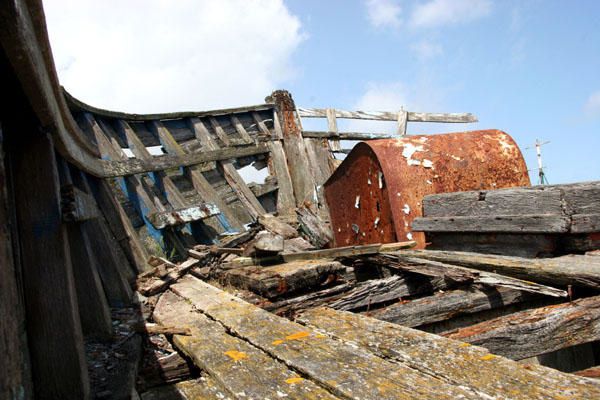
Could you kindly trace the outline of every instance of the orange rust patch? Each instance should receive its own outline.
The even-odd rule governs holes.
[[[243,359],[248,358],[247,354],[243,352],[240,352],[236,350],[230,350],[223,353],[235,361],[238,361]]]
[[[284,381],[289,384],[294,384],[302,382],[304,379],[300,377],[295,377],[287,379]]]
[[[310,336],[310,333],[305,331],[301,331],[285,337],[286,340],[296,340],[305,338]]]

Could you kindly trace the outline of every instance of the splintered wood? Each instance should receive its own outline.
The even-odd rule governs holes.
[[[189,381],[149,392],[143,398],[152,399],[160,393],[178,393],[185,398],[239,398],[241,392],[244,398],[259,399],[281,397],[300,399],[316,398],[377,399],[456,399],[506,398],[517,399],[545,398],[550,399],[578,398],[584,399],[600,397],[600,386],[585,378],[563,373],[540,366],[524,365],[490,353],[485,349],[359,315],[322,308],[307,311],[298,318],[299,324],[262,310],[197,279],[187,276],[172,286],[160,299],[154,312],[154,320],[161,324],[190,329],[191,336],[174,335],[174,344],[207,374],[198,381]],[[210,391],[213,395],[192,395],[192,390]]]

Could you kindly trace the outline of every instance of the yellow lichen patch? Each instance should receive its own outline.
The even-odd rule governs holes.
[[[310,334],[310,333],[305,331],[301,331],[287,336],[284,338],[287,340],[296,340],[305,338],[311,335]]]
[[[246,353],[235,350],[230,350],[223,353],[235,361],[238,361],[244,359],[248,357]]]
[[[491,360],[497,357],[497,356],[492,354],[488,354],[486,355],[481,357],[480,359],[484,361],[486,361]]]
[[[327,336],[323,334],[318,334],[314,337],[317,338],[326,338]]]
[[[276,340],[272,342],[273,343],[271,344],[276,346],[281,344],[285,342],[282,340]]]
[[[287,379],[284,381],[289,384],[294,384],[302,382],[304,379],[300,377],[295,377]]]
[[[459,347],[468,347],[472,345],[469,343],[464,342],[460,344]]]

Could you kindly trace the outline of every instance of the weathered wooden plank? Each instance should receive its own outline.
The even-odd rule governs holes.
[[[567,212],[570,214],[600,214],[600,181],[593,182],[588,182],[565,185],[555,185],[563,190],[565,199]]]
[[[110,177],[125,176],[149,172],[153,172],[188,166],[189,167],[209,162],[269,153],[269,143],[265,144],[259,144],[254,146],[232,147],[195,153],[175,155],[171,154],[162,156],[154,157],[149,161],[144,161],[140,159],[134,158],[126,160],[112,161],[106,161],[104,166],[105,176]]]
[[[298,236],[297,230],[290,225],[286,223],[280,219],[270,214],[264,214],[259,218],[258,222],[267,230],[273,233],[280,235],[285,239],[290,239]]]
[[[341,149],[340,142],[338,136],[338,130],[336,118],[336,114],[334,109],[328,108],[326,111],[326,115],[328,127],[328,132],[332,135],[329,141],[329,144],[331,151],[340,151]]]
[[[27,320],[27,337],[36,397],[45,398],[87,398],[89,394],[89,381],[83,349],[83,340],[66,227],[62,222],[60,204],[59,181],[53,143],[49,133],[29,135],[11,155],[12,168],[23,277],[23,287]]]
[[[479,398],[474,393],[419,372],[401,363],[390,363],[355,345],[331,339],[303,326],[260,309],[201,281],[190,277],[172,287],[173,291],[186,299],[198,310],[218,321],[231,332],[272,356],[283,361],[289,366],[334,394],[344,398],[359,399],[396,399],[400,398],[431,399]]]
[[[0,360],[0,398],[11,399],[16,398],[17,394],[21,394],[24,398],[31,398],[33,389],[31,380],[29,360],[27,349],[27,337],[25,329],[25,313],[21,290],[18,285],[19,274],[18,251],[12,250],[17,248],[19,241],[14,212],[16,208],[13,203],[11,182],[9,170],[5,169],[7,158],[4,153],[4,145],[5,133],[0,123],[0,313],[2,320],[0,331]]]
[[[239,288],[248,289],[254,292],[270,299],[316,287],[331,279],[330,276],[339,274],[346,269],[340,262],[329,260],[316,260],[314,261],[300,261],[287,263],[278,265],[258,268],[254,266],[228,270],[224,273],[223,278],[227,283]]]
[[[264,230],[258,232],[252,240],[245,245],[243,255],[247,257],[255,257],[275,255],[284,251],[284,238],[280,235]]]
[[[228,392],[211,377],[207,375],[194,380],[190,380],[176,383],[176,384],[157,387],[145,392],[141,396],[141,400],[232,400],[235,398]]]
[[[406,135],[407,130],[408,114],[409,113],[402,109],[397,113],[397,123],[398,125],[397,130],[397,135],[402,136]]]
[[[523,359],[554,351],[579,344],[586,343],[600,339],[600,297],[596,296],[577,300],[572,302],[544,307],[512,314],[442,334],[450,338],[478,345],[487,348],[490,352],[516,360]]]
[[[567,297],[567,292],[563,290],[539,284],[502,275],[487,271],[480,271],[459,266],[423,259],[415,258],[400,252],[392,254],[381,254],[369,258],[365,261],[375,264],[386,266],[386,267],[433,277],[439,277],[459,283],[470,283],[481,284],[495,287],[500,286],[536,294],[541,294],[553,297]]]
[[[339,132],[335,135],[330,132],[326,131],[303,131],[302,134],[305,139],[311,138],[316,139],[326,139],[331,138],[335,136],[339,137],[340,140],[365,140],[386,139],[390,139],[399,137],[395,134],[382,133],[352,132]]]
[[[530,399],[535,398],[555,399],[574,398],[594,398],[600,394],[600,386],[592,384],[587,380],[537,365],[525,365],[491,354],[485,349],[401,326],[346,312],[340,312],[325,308],[306,310],[298,319],[303,323],[321,330],[332,336],[363,346],[377,355],[403,363],[421,372],[435,377],[447,383],[470,389],[482,398]]]
[[[283,299],[272,303],[261,305],[262,308],[278,315],[292,315],[299,310],[307,309],[325,305],[343,296],[348,291],[352,289],[355,285],[351,283],[344,283],[317,291],[311,292],[305,295],[298,296],[287,299]]]
[[[421,217],[415,219],[412,223],[412,228],[415,231],[428,232],[508,232],[531,233],[565,233],[569,231],[570,225],[570,218],[563,215],[536,215],[507,215],[485,216]]]
[[[168,291],[160,298],[153,315],[155,320],[162,324],[185,326],[191,328],[192,336],[175,336],[174,341],[176,346],[185,352],[200,368],[208,373],[217,383],[237,399],[244,392],[244,398],[259,399],[282,397],[293,399],[334,399],[337,398],[308,379],[304,379],[288,368],[286,364],[275,359],[269,354],[241,339],[227,333],[221,324],[194,310],[193,305],[184,297],[180,297]]]
[[[545,284],[566,286],[571,285],[588,287],[596,289],[600,288],[600,262],[590,257],[574,255],[543,259],[527,259],[515,257],[488,255],[474,253],[430,250],[407,250],[405,256],[421,258],[486,271],[494,271],[504,275]]]
[[[234,126],[236,130],[244,142],[248,144],[254,144],[254,141],[251,136],[250,136],[237,116],[233,115],[232,114],[231,119],[232,123]]]
[[[279,215],[294,215],[295,205],[296,205],[293,191],[293,187],[289,170],[287,164],[287,160],[281,140],[275,140],[268,143],[270,152],[269,163],[269,167],[270,173],[276,176],[278,184],[277,201],[277,211]]]
[[[172,269],[162,276],[150,279],[144,282],[138,287],[138,291],[145,296],[152,296],[168,289],[169,286],[181,278],[190,270],[195,267],[199,267],[205,265],[211,257],[207,251],[203,253],[199,253],[196,257],[189,259]]]
[[[595,214],[578,214],[572,215],[571,220],[571,233],[587,233],[600,232],[600,212]]]
[[[308,239],[315,247],[320,248],[328,247],[333,240],[333,234],[329,223],[324,221],[314,210],[304,204],[303,204],[296,209],[296,215],[297,213],[300,228],[306,235]]]
[[[227,134],[223,129],[216,119],[212,116],[211,115],[208,119],[215,133],[219,139],[223,142],[224,146],[228,147],[232,144],[231,143],[230,139]]]
[[[408,112],[407,120],[413,122],[431,122],[454,123],[470,123],[478,121],[476,117],[469,113],[426,113]],[[337,118],[352,119],[378,120],[385,121],[398,121],[398,112],[362,111],[348,111],[335,109],[335,115]],[[312,118],[326,118],[326,109],[308,108],[298,108],[299,117]]]
[[[64,222],[79,222],[96,218],[100,215],[100,212],[93,197],[90,195],[75,187],[71,184],[61,186],[61,210]]]
[[[148,215],[147,218],[156,229],[162,229],[168,226],[175,226],[187,223],[201,220],[220,214],[220,210],[216,206],[209,204],[203,204],[201,205],[193,206],[182,209],[178,209],[169,211],[165,211]]]
[[[563,216],[562,193],[558,187],[538,186],[532,187],[499,189],[490,191],[474,191],[434,194],[423,197],[423,216],[428,217],[453,217],[460,216],[464,217],[518,215],[554,215]]]
[[[299,206],[307,202],[314,202],[316,184],[314,180],[314,175],[308,161],[306,150],[302,137],[302,133],[300,127],[298,126],[294,103],[288,91],[274,91],[272,97],[275,101],[283,132],[283,145],[287,160],[287,164],[290,174],[296,205]]]
[[[559,248],[559,236],[552,234],[531,234],[509,233],[487,233],[473,232],[469,233],[455,232],[427,232],[427,241],[431,243],[426,249],[435,250],[460,251],[511,256],[530,258],[546,257],[550,255],[556,254]]]
[[[541,296],[514,289],[500,287],[496,288],[474,286],[467,289],[459,289],[437,293],[433,295],[409,301],[404,301],[379,309],[368,312],[367,315],[374,318],[408,327],[416,327],[450,319],[458,316],[471,314],[535,299]]]

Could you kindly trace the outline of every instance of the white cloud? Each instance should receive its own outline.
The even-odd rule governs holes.
[[[472,21],[488,15],[491,12],[492,4],[490,0],[432,0],[423,4],[417,5],[414,9],[411,15],[411,26],[418,27],[426,28],[457,24]]]
[[[584,106],[584,111],[586,115],[592,118],[600,118],[600,90],[591,94],[588,98]]]
[[[406,103],[409,95],[407,88],[400,82],[372,82],[367,85],[365,92],[357,100],[353,106],[353,110],[370,111],[399,111],[402,107],[406,110],[410,109],[411,104]],[[339,126],[343,130],[369,132],[379,132],[394,133],[397,129],[396,123],[392,122],[388,122],[361,120],[349,120],[346,127]]]
[[[366,0],[365,4],[367,8],[367,14],[369,22],[376,28],[393,27],[391,28],[399,27],[401,23],[400,15],[402,10],[397,1],[393,0]]]
[[[61,82],[73,95],[95,106],[133,112],[156,112],[205,109],[261,103],[268,94],[294,75],[291,55],[304,38],[299,19],[290,13],[281,0],[209,0],[205,1],[185,0],[172,1],[162,0],[106,1],[82,0],[45,0],[44,4],[51,42]]]
[[[434,43],[428,40],[422,40],[412,45],[411,44],[411,49],[416,52],[419,58],[426,60],[442,54],[443,52],[442,46],[436,43]]]

